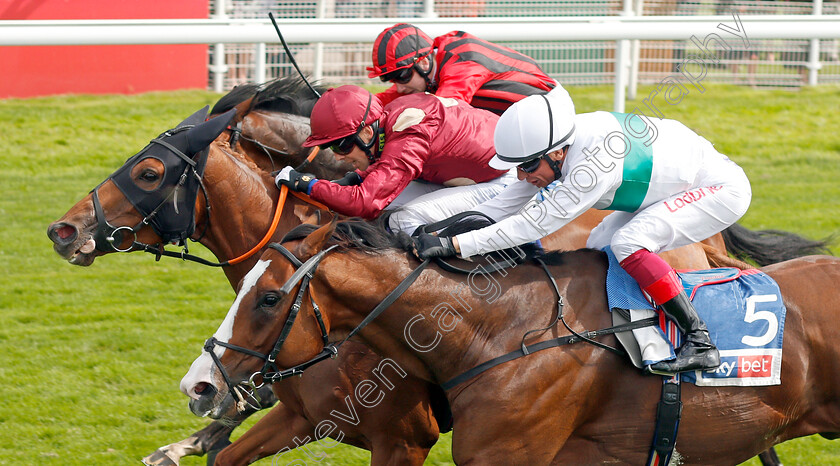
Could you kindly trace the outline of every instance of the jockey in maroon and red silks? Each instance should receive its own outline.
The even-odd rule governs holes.
[[[383,107],[368,91],[357,86],[342,86],[326,92],[314,106],[310,122],[312,133],[303,145],[331,149],[337,159],[349,162],[357,169],[338,182],[316,179],[310,175],[299,173],[288,167],[277,176],[277,183],[303,192],[341,214],[371,219],[380,215],[384,209],[402,208],[390,216],[390,227],[411,232],[418,226],[439,220],[467,210],[494,196],[515,179],[514,171],[493,169],[487,165],[495,153],[493,146],[493,132],[498,118],[495,114],[469,106],[462,101],[423,94],[405,96]]]

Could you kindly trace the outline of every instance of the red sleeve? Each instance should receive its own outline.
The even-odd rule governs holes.
[[[380,101],[383,107],[397,98],[403,95],[397,92],[396,85],[392,85],[391,87],[382,92],[375,94],[375,98]]]
[[[413,131],[407,131],[391,135],[380,159],[369,167],[361,184],[356,186],[341,186],[321,179],[313,185],[310,194],[313,199],[323,203],[343,215],[362,217],[368,219],[376,218],[405,188],[408,184],[422,173],[424,163],[429,153],[429,139]]]
[[[455,62],[443,65],[438,77],[438,87],[434,95],[441,97],[457,98],[464,101],[470,103],[479,88],[494,77],[493,73],[485,68],[473,62],[465,61],[463,62]]]

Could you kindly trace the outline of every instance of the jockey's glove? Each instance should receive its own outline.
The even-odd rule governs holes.
[[[451,238],[444,236],[441,237],[425,233],[420,233],[414,240],[414,246],[417,257],[423,260],[434,257],[444,257],[455,256],[457,253]]]
[[[286,166],[275,176],[275,184],[279,188],[284,185],[293,190],[310,194],[312,185],[318,180],[313,174],[305,173],[301,173],[295,170],[290,166]]]
[[[345,176],[339,179],[333,180],[330,182],[343,186],[353,186],[358,185],[362,183],[362,178],[357,172],[353,171],[348,171]]]

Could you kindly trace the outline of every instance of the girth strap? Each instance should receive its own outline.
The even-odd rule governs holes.
[[[667,466],[670,462],[675,446],[681,414],[682,404],[680,397],[681,386],[679,373],[672,377],[664,377],[661,396],[657,409],[655,432],[652,448],[646,466]]]

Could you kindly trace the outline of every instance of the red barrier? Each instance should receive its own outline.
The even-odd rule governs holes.
[[[0,61],[7,72],[0,82],[0,98],[38,96],[73,93],[90,93],[94,94],[121,93],[127,94],[145,92],[197,88],[206,89],[208,80],[207,70],[208,50],[207,45],[116,45],[112,46],[56,46],[0,47]],[[113,19],[176,19],[193,18],[202,19],[208,17],[208,0],[130,0],[0,0],[0,20]]]

